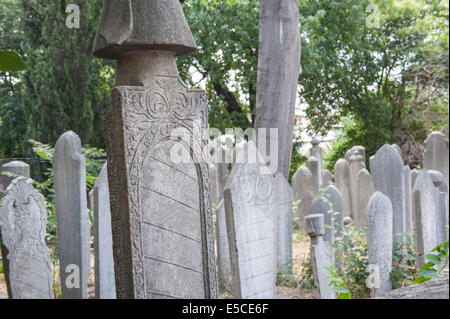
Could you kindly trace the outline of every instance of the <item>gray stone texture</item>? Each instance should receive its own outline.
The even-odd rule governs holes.
[[[414,210],[416,225],[416,253],[417,257],[416,260],[418,268],[421,268],[425,263],[424,256],[429,253],[438,245],[436,224],[437,215],[438,195],[436,191],[431,178],[427,170],[422,170],[417,179],[413,190]]]
[[[366,168],[363,160],[363,156],[356,153],[350,157],[349,175],[351,199],[351,203],[352,211],[351,216],[356,224],[358,213],[359,215],[358,198],[358,175],[361,169]]]
[[[357,228],[367,227],[367,206],[371,197],[374,192],[372,177],[367,169],[364,168],[359,171],[357,178],[357,198],[358,202],[357,211],[354,217],[355,224]]]
[[[448,188],[445,182],[445,177],[441,172],[433,170],[429,170],[428,172],[430,176],[435,187],[436,194],[437,198],[436,209],[436,236],[438,244],[448,240],[449,235],[448,231],[446,227],[448,224]]]
[[[192,299],[217,298],[217,292],[213,221],[207,149],[209,138],[204,132],[208,129],[206,94],[203,90],[190,90],[179,77],[174,57],[195,50],[195,44],[178,0],[139,1],[105,1],[105,3],[93,53],[98,57],[118,60],[116,87],[112,92],[112,106],[105,120],[105,141],[108,157],[108,177],[110,190],[113,243],[117,298],[124,299],[188,298]],[[190,135],[195,138],[186,140]]]
[[[394,299],[398,300],[411,299],[449,299],[449,277],[447,276],[445,277],[440,277],[434,278],[424,283],[420,284],[412,285],[407,287],[394,290],[383,296],[376,299]]]
[[[404,168],[405,173],[404,177],[405,185],[405,208],[406,228],[406,232],[410,232],[414,230],[413,214],[412,193],[411,168],[407,165]]]
[[[307,162],[308,169],[310,170],[312,174],[313,186],[313,195],[317,194],[319,191],[321,184],[321,180],[320,161],[316,158],[317,157],[311,156]]]
[[[331,205],[333,211],[333,215],[332,217],[334,221],[333,229],[336,237],[337,234],[342,230],[343,226],[342,207],[343,207],[342,200],[342,195],[338,189],[333,185],[330,185],[325,188],[324,192],[324,196],[328,201]]]
[[[310,213],[313,215],[320,214],[324,216],[325,232],[323,236],[324,241],[329,242],[330,244],[334,243],[334,231],[333,212],[333,208],[331,204],[325,197],[320,197],[313,201],[311,206]]]
[[[369,265],[376,267],[374,282],[374,287],[370,289],[372,297],[382,296],[392,289],[392,285],[390,277],[392,269],[393,240],[392,238],[393,234],[391,230],[393,226],[393,211],[391,202],[389,198],[380,192],[375,192],[370,199],[368,206],[368,223],[367,240],[369,260]]]
[[[299,227],[301,229],[305,229],[304,219],[309,213],[313,198],[313,180],[311,171],[305,166],[301,166],[297,171],[292,178],[292,184],[295,192],[294,197],[295,202],[300,201],[297,207],[297,215]]]
[[[445,179],[447,185],[449,185],[449,142],[448,137],[444,134],[440,132],[432,132],[428,137],[425,143],[425,149],[424,156],[423,167],[428,170],[435,170],[440,171],[444,175]]]
[[[371,168],[371,173],[373,181],[374,190],[380,192],[389,197],[391,201],[393,209],[393,236],[394,244],[406,243],[406,237],[400,234],[406,233],[406,211],[404,165],[403,161],[399,154],[391,145],[384,144],[370,160]]]
[[[323,168],[323,153],[322,149],[320,145],[320,141],[317,137],[313,137],[311,141],[311,144],[312,146],[310,150],[310,157],[314,157],[319,160],[319,171],[322,172]]]
[[[332,172],[328,170],[322,170],[321,175],[321,182],[322,180],[321,188],[325,188],[330,185],[332,184],[333,176]]]
[[[52,162],[53,166],[56,212],[57,220],[58,248],[60,264],[61,292],[61,298],[66,299],[83,299],[88,297],[87,287],[90,270],[90,240],[87,207],[86,180],[86,161],[80,139],[74,132],[70,131],[63,134],[56,143]],[[72,269],[72,264],[78,268],[79,272]]]
[[[271,299],[275,298],[277,239],[277,213],[274,209],[275,193],[275,180],[268,167],[260,163],[235,163],[224,191],[228,236],[233,280],[233,297],[240,299],[258,299],[262,298]]]
[[[351,199],[350,180],[350,166],[348,162],[343,159],[339,159],[336,163],[334,169],[335,180],[335,184],[341,193],[343,198],[343,215],[347,217],[352,217]]]
[[[9,270],[8,268],[12,299],[53,299],[51,260],[45,243],[47,218],[46,204],[44,198],[32,185],[32,180],[20,177],[11,182],[1,200],[0,217],[0,223],[4,244],[8,251]]]
[[[95,265],[95,295],[97,299],[116,299],[116,293],[114,269],[113,250],[111,224],[111,214],[110,207],[109,188],[107,172],[107,164],[105,164],[102,169],[93,188],[93,200],[94,222],[94,243]]]
[[[29,165],[21,161],[14,161],[1,165],[1,172],[14,174],[14,176],[0,175],[0,199],[3,195],[3,193],[8,187],[13,180],[19,176],[22,176],[26,178],[30,178],[30,169]],[[4,245],[2,240],[1,229],[0,231],[0,237],[2,256],[3,266],[7,291],[10,298],[11,298],[11,288],[9,280],[9,261],[7,257],[8,253],[8,249]]]
[[[336,294],[333,290],[330,284],[331,280],[330,279],[328,268],[332,266],[332,256],[329,242],[328,242],[323,239],[323,235],[326,233],[326,229],[324,221],[324,215],[320,214],[312,214],[305,217],[306,230],[310,238],[311,259],[313,268],[313,273],[315,289],[315,294],[317,299],[336,299]]]
[[[300,72],[301,47],[299,17],[299,3],[295,1],[264,0],[260,1],[260,16],[257,87],[256,102],[255,129],[266,128],[266,149],[268,155],[270,148],[270,128],[278,128],[278,171],[288,179],[292,153],[292,144],[294,128],[298,79]],[[258,144],[259,149],[262,146]]]

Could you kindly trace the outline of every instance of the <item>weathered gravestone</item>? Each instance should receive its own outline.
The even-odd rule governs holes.
[[[228,236],[233,280],[233,297],[241,299],[262,298],[271,299],[275,298],[277,239],[277,212],[272,208],[275,200],[274,178],[268,167],[258,161],[257,163],[235,163],[224,191]]]
[[[333,185],[330,185],[325,188],[324,192],[324,196],[328,201],[331,205],[331,206],[333,217],[334,222],[333,229],[335,236],[340,232],[341,232],[343,227],[342,206],[343,208],[342,201],[342,196],[339,190]]]
[[[366,209],[370,199],[374,192],[374,189],[371,175],[368,171],[364,168],[359,171],[357,178],[357,190],[358,210],[354,217],[355,224],[357,228],[366,227],[367,225],[367,213]]]
[[[286,274],[292,272],[292,230],[293,226],[292,219],[293,197],[293,190],[282,174],[278,173],[275,177],[274,186],[274,205],[273,209],[276,213],[277,217],[277,266],[281,273]]]
[[[316,158],[317,157],[311,156],[307,162],[307,165],[312,174],[313,186],[313,195],[318,194],[319,190],[322,183],[321,178],[320,161]]]
[[[30,169],[29,165],[23,162],[19,161],[12,161],[1,166],[0,185],[1,192],[0,197],[3,196],[3,193],[8,187],[13,180],[19,176],[22,176],[26,178],[30,178]],[[7,258],[8,250],[4,245],[2,240],[1,229],[0,231],[0,236],[2,255],[3,267],[4,271],[5,279],[8,295],[11,299],[11,292],[9,278],[9,261]],[[5,175],[10,173],[12,176]]]
[[[113,252],[112,247],[111,216],[109,193],[109,188],[107,172],[107,164],[105,164],[102,169],[93,188],[93,200],[94,222],[94,242],[95,264],[95,295],[97,299],[116,299]]]
[[[405,191],[404,175],[405,174],[403,161],[399,154],[391,145],[384,144],[370,160],[373,183],[375,191],[378,191],[389,197],[391,201],[393,209],[393,234],[394,248],[396,244],[406,243],[406,237],[403,235],[406,231]]]
[[[321,147],[320,146],[320,141],[317,137],[313,137],[311,141],[312,146],[310,150],[310,157],[315,157],[319,162],[319,170],[322,174],[323,160],[323,152]]]
[[[397,144],[392,144],[391,146],[396,150],[402,159],[403,159],[402,151],[399,145]]]
[[[438,203],[436,191],[431,178],[427,170],[422,170],[417,179],[413,191],[414,210],[416,225],[416,260],[418,268],[421,268],[425,263],[424,256],[437,246],[436,219],[436,212]]]
[[[56,143],[52,162],[53,166],[58,242],[58,248],[60,264],[61,294],[62,299],[80,299],[88,297],[87,287],[90,270],[90,240],[87,207],[86,180],[86,163],[83,149],[79,138],[74,132],[70,131],[63,134]]]
[[[438,244],[442,243],[448,240],[449,233],[446,227],[449,225],[448,196],[448,188],[444,181],[445,177],[441,172],[433,170],[429,170],[428,172],[430,176],[435,187],[436,194],[437,198],[436,209],[436,236]]]
[[[47,212],[44,198],[32,185],[32,181],[23,177],[19,177],[11,182],[6,191],[1,201],[0,220],[3,242],[8,251],[10,290],[11,288],[11,299],[53,299],[52,280],[52,273],[50,257],[45,242],[47,219]]]
[[[406,232],[410,232],[414,230],[413,225],[414,225],[413,218],[413,214],[412,193],[412,189],[411,170],[410,168],[407,164],[404,169],[405,170],[405,174],[404,178],[405,182],[405,206],[406,228]]]
[[[351,201],[350,178],[350,167],[348,162],[343,159],[339,159],[336,163],[334,168],[335,176],[335,184],[337,188],[338,188],[342,195],[343,201],[343,215],[347,217],[352,217]]]
[[[369,260],[369,268],[371,273],[369,274],[371,293],[372,298],[384,295],[392,289],[392,285],[390,277],[392,269],[393,241],[392,236],[393,214],[392,205],[390,199],[380,192],[375,192],[370,199],[367,210],[368,214],[368,223],[367,240]]]
[[[363,161],[363,157],[359,154],[355,154],[350,157],[349,176],[351,196],[351,202],[352,212],[351,216],[356,224],[354,225],[358,225],[357,222],[360,210],[360,208],[358,205],[358,175],[361,170],[365,168],[365,165]]]
[[[335,223],[333,213],[333,208],[331,204],[325,197],[320,197],[313,201],[311,206],[310,213],[312,215],[320,214],[324,216],[325,232],[323,235],[323,240],[333,245],[335,239],[334,234],[335,233],[334,228]]]
[[[305,229],[304,219],[309,213],[313,198],[313,180],[311,171],[305,166],[301,166],[293,176],[292,179],[292,183],[295,193],[294,197],[296,202],[300,200],[300,201],[297,207],[297,213],[299,228],[301,229]]]
[[[324,215],[320,214],[313,214],[305,217],[306,231],[310,237],[311,241],[310,245],[315,289],[316,297],[318,299],[336,299],[336,294],[333,290],[333,288],[330,284],[331,282],[328,268],[332,266],[332,256],[329,242],[324,240],[323,236],[326,232],[324,220]]]
[[[449,142],[448,137],[444,134],[440,132],[432,132],[428,137],[425,143],[425,148],[423,165],[425,169],[430,170],[435,170],[440,171],[444,175],[446,184],[449,185]]]
[[[196,49],[194,40],[179,2],[175,0],[136,1],[121,1],[105,0],[104,7],[94,46],[94,56],[101,58],[118,60],[117,85],[112,92],[112,106],[105,121],[105,138],[108,156],[108,177],[110,189],[114,259],[117,297],[142,299],[161,298],[216,298],[217,292],[212,212],[207,152],[209,138],[205,132],[208,128],[206,95],[204,91],[189,89],[179,77],[174,57],[191,52]]]

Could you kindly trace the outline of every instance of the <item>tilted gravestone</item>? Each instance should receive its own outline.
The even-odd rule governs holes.
[[[31,177],[30,176],[30,166],[22,161],[14,161],[1,165],[0,186],[1,191],[0,196],[3,196],[3,193],[14,179],[20,176],[27,178]],[[7,287],[8,296],[11,297],[11,292],[9,278],[9,262],[7,258],[8,251],[3,243],[0,229],[0,239],[1,245],[3,266],[5,278],[6,287]]]
[[[307,162],[308,169],[310,170],[312,174],[313,186],[313,195],[317,194],[319,191],[320,187],[322,183],[321,181],[321,177],[320,162],[316,157],[312,156]]]
[[[342,202],[342,196],[339,190],[333,185],[330,185],[325,188],[324,192],[324,196],[328,201],[331,205],[331,208],[333,212],[333,217],[334,221],[333,230],[334,230],[335,236],[342,230],[343,226],[342,207],[343,207]]]
[[[32,185],[32,181],[23,177],[19,177],[11,182],[7,189],[1,201],[0,218],[0,223],[3,239],[5,246],[8,250],[8,255],[9,267],[8,271],[12,299],[53,299],[51,260],[45,243],[47,219],[46,205],[44,198]]]
[[[313,198],[313,180],[311,171],[305,166],[301,166],[293,176],[292,179],[292,184],[295,192],[294,199],[296,202],[300,200],[297,207],[297,215],[299,227],[301,229],[305,229],[304,219],[309,213]]]
[[[374,189],[376,191],[382,192],[384,195],[388,196],[391,201],[393,209],[393,232],[394,248],[396,244],[407,243],[404,234],[406,230],[405,190],[404,175],[405,174],[403,161],[399,154],[391,145],[385,144],[376,153],[370,160],[371,168],[371,173],[373,181]],[[399,253],[403,253],[402,249]]]
[[[326,231],[323,214],[312,214],[305,217],[306,231],[310,238],[311,260],[312,262],[316,299],[336,299],[336,294],[332,287],[328,268],[332,266],[332,256],[329,242],[326,241],[322,238]]]
[[[116,87],[112,92],[112,106],[105,120],[105,141],[108,158],[108,177],[110,190],[114,257],[117,297],[142,299],[161,298],[216,298],[217,290],[212,211],[207,152],[209,136],[205,133],[208,127],[206,94],[201,90],[191,90],[180,79],[174,57],[194,51],[196,46],[179,1],[173,0],[143,1],[121,1],[105,0],[104,7],[93,50],[95,57],[118,60]]]
[[[421,170],[417,179],[413,191],[414,210],[416,225],[416,260],[418,268],[421,268],[425,263],[424,256],[432,251],[438,244],[436,225],[438,200],[436,191],[431,178],[427,170]]]
[[[266,165],[260,162],[255,163],[235,163],[224,191],[226,212],[228,237],[229,243],[233,280],[233,296],[240,299],[263,298],[271,299],[275,298],[276,269],[277,239],[277,213],[273,208],[275,192],[274,187],[275,179]]]
[[[108,177],[107,174],[107,164],[105,164],[102,169],[93,188],[93,200],[94,222],[94,243],[95,265],[95,295],[97,299],[115,299],[116,295],[113,254],[112,245],[111,218]]]
[[[360,209],[358,205],[358,175],[361,170],[365,168],[365,165],[363,161],[363,157],[359,154],[355,154],[350,157],[349,176],[351,196],[352,205],[351,203],[352,211],[351,216],[356,224],[358,217]]]
[[[333,209],[332,205],[325,197],[320,197],[313,201],[311,206],[310,213],[312,215],[320,214],[324,216],[325,232],[323,236],[323,240],[333,245],[335,239],[334,234],[335,233],[334,229],[335,221],[334,223]]]
[[[369,260],[369,268],[373,271],[369,274],[371,293],[371,297],[378,297],[384,295],[392,289],[392,285],[390,277],[392,270],[393,241],[392,236],[393,214],[392,205],[390,199],[380,192],[375,192],[370,199],[367,210],[368,214],[368,221],[367,241]]]
[[[86,178],[86,161],[79,137],[74,132],[70,131],[63,134],[56,143],[52,162],[53,166],[55,197],[55,202],[57,221],[58,247],[60,265],[61,295],[62,299],[82,299],[88,297],[87,291],[88,279],[90,271],[90,239],[87,209]]]
[[[339,159],[336,163],[334,168],[335,178],[335,184],[337,188],[338,188],[342,195],[343,201],[343,217],[352,217],[351,201],[350,178],[350,167],[348,162],[343,159]]]
[[[366,227],[367,225],[367,206],[370,199],[374,192],[373,182],[370,174],[367,169],[364,168],[359,171],[357,178],[357,188],[358,210],[354,217],[354,221],[357,228]]]
[[[446,184],[449,185],[449,142],[448,137],[444,134],[440,132],[432,132],[428,137],[425,143],[425,148],[423,165],[425,169],[430,170],[435,170],[440,171],[444,175]]]
[[[277,217],[277,266],[281,273],[286,274],[292,272],[292,230],[293,226],[292,219],[293,197],[293,190],[282,174],[278,173],[275,177],[274,186],[274,205],[273,209],[276,213]]]

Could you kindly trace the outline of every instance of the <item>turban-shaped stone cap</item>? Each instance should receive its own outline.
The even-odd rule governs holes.
[[[122,54],[130,51],[145,50],[162,50],[174,52],[179,56],[196,50],[195,42],[180,4],[178,0],[104,0],[102,15],[99,27],[96,35],[93,52],[94,56],[100,58],[117,60]]]

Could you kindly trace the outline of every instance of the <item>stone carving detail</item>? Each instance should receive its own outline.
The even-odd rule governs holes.
[[[203,298],[215,298],[217,294],[215,270],[215,256],[213,242],[213,226],[210,193],[209,168],[204,151],[209,140],[203,137],[199,143],[194,136],[192,148],[191,141],[179,141],[192,157],[192,164],[182,164],[187,167],[187,171],[182,171],[166,157],[175,142],[172,135],[173,130],[182,128],[193,135],[208,128],[206,95],[203,91],[189,90],[179,78],[174,77],[154,76],[146,87],[120,86],[113,90],[113,106],[107,118],[106,132],[109,149],[119,151],[118,146],[126,151],[122,162],[108,152],[109,176],[115,178],[126,167],[128,179],[122,182],[127,184],[119,187],[116,182],[111,185],[111,208],[113,221],[125,216],[117,216],[123,204],[128,206],[130,227],[121,228],[123,224],[113,222],[113,231],[118,298],[180,298],[184,296]],[[186,208],[198,214],[199,238],[187,238],[186,234],[178,234],[183,240],[197,242],[200,246],[196,252],[204,257],[199,269],[180,264],[187,261],[173,256],[173,260],[163,260],[158,257],[158,247],[145,247],[152,245],[151,236],[164,236],[155,229],[165,228],[161,225],[155,225],[155,220],[163,219],[162,214],[170,208],[150,208],[151,224],[144,215],[147,205],[143,205],[144,201],[161,197],[184,207],[189,206],[181,199],[178,203],[172,188],[165,184],[167,194],[158,194],[157,186],[163,183],[164,176],[159,176],[156,167],[165,165],[181,178],[199,189],[188,191],[199,195],[192,202],[192,207]],[[181,296],[156,290],[165,278],[152,278],[146,273],[145,261],[147,257],[145,251],[150,252],[157,263],[166,263],[201,274],[203,280],[194,288],[186,286],[191,283],[179,283],[178,290]],[[126,187],[128,192],[128,203],[119,198],[121,191],[120,187]],[[133,273],[132,284],[125,279],[131,277],[126,272],[128,262],[132,264]],[[120,133],[111,131],[121,129],[124,140],[120,143],[111,139],[112,136],[120,136]],[[164,229],[167,237],[178,233],[171,229]],[[168,238],[162,237],[164,243],[160,245],[159,250],[166,248]],[[128,247],[132,249],[131,256],[126,256]],[[127,243],[127,235],[131,237],[131,242]],[[166,218],[176,218],[176,214]],[[153,229],[144,231],[148,227]]]
[[[14,180],[7,189],[5,195],[2,199],[1,204],[0,224],[4,243],[9,252],[8,256],[9,264],[9,277],[11,285],[12,299],[53,299],[51,262],[45,242],[47,219],[47,215],[44,197],[32,187],[32,180],[21,177]]]

